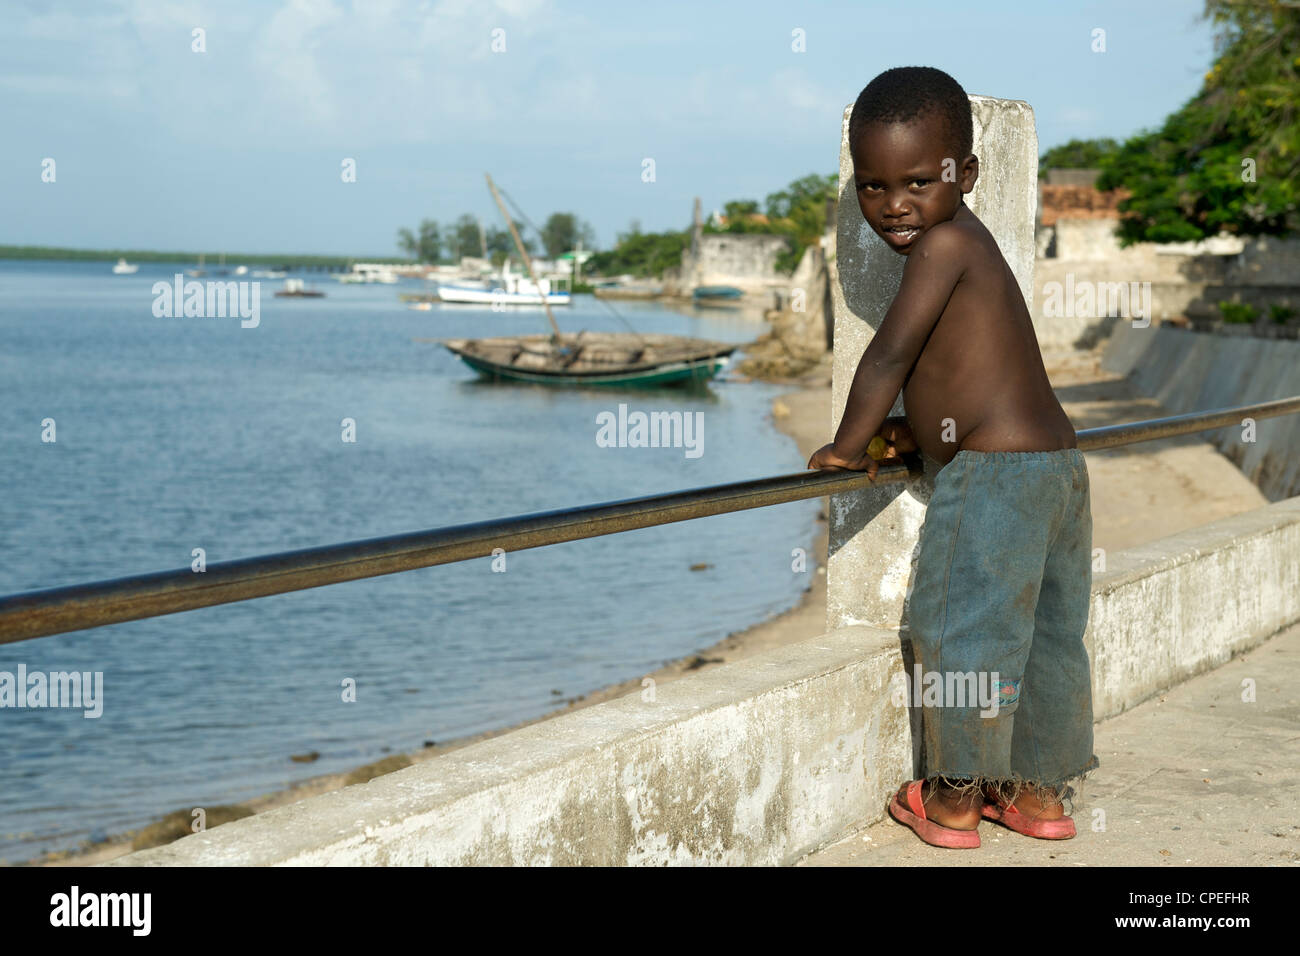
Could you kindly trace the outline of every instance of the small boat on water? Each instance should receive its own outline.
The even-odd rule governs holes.
[[[706,382],[726,366],[738,345],[672,335],[592,332],[585,331],[575,334],[563,334],[558,338],[545,334],[477,339],[440,339],[440,343],[486,379],[558,385],[657,386]]]
[[[699,286],[693,292],[693,301],[699,305],[719,305],[736,304],[743,296],[743,290],[732,286]]]
[[[325,293],[321,291],[306,289],[303,279],[291,278],[287,278],[283,289],[274,293],[275,297],[324,297]]]
[[[511,273],[507,262],[500,276],[484,283],[471,283],[438,284],[438,294],[442,301],[451,303],[485,305],[496,307],[507,305],[571,305],[570,291],[563,289],[553,289],[550,279],[541,278],[536,281]]]
[[[204,254],[200,252],[197,268],[186,271],[189,276],[197,278],[205,276],[207,273],[204,267]]]
[[[120,258],[112,268],[113,275],[128,275],[135,274],[139,268],[139,264],[129,264],[124,258]]]
[[[390,269],[375,265],[356,264],[348,271],[337,274],[335,278],[340,282],[346,284],[369,284],[373,283],[394,284],[400,282],[400,277]]]
[[[277,279],[286,277],[286,272],[277,270],[255,270],[250,274],[255,278],[270,278]]]

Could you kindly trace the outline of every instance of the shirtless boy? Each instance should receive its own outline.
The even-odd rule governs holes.
[[[891,800],[889,812],[931,845],[977,847],[980,819],[994,819],[1022,833],[1052,840],[1075,836],[1074,822],[1063,811],[1069,781],[1094,768],[1090,665],[1083,642],[1091,588],[1091,519],[1088,474],[1072,425],[1052,391],[1021,289],[991,234],[962,201],[978,181],[969,99],[955,80],[938,69],[909,67],[885,71],[862,90],[851,115],[849,133],[860,212],[875,233],[906,260],[898,293],[858,365],[835,440],[811,456],[809,469],[865,470],[873,479],[880,465],[866,450],[878,433],[887,442],[886,458],[918,449],[941,465],[923,527],[911,600],[910,640],[924,671],[951,674],[998,675],[996,717],[963,695],[923,709],[925,778],[905,784]],[[906,416],[886,418],[901,388]]]

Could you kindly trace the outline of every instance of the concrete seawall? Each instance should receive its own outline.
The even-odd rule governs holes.
[[[1131,377],[1138,389],[1176,413],[1224,408],[1300,395],[1300,342],[1195,332],[1164,325],[1136,328],[1128,321],[1115,324],[1102,361],[1104,370]],[[1300,414],[1257,421],[1254,441],[1244,441],[1242,427],[1223,428],[1205,434],[1208,441],[1241,468],[1271,501],[1300,495]]]
[[[891,702],[890,683],[903,669],[903,651],[896,633],[857,625],[673,682],[652,695],[635,694],[516,731],[398,772],[121,858],[108,865],[607,864],[783,864],[883,816],[887,795],[914,771],[910,713]],[[1300,619],[1300,498],[1294,498],[1133,549],[1107,555],[1108,570],[1095,574],[1088,642],[1093,661],[1096,718],[1112,716],[1190,676],[1213,667]]]

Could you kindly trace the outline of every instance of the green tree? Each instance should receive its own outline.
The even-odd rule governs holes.
[[[1121,203],[1120,239],[1125,245],[1138,241],[1168,242],[1200,239],[1222,232],[1246,235],[1294,233],[1300,226],[1300,6],[1291,0],[1207,0],[1204,13],[1215,25],[1217,58],[1197,95],[1167,119],[1160,129],[1130,138],[1114,155],[1103,159],[1099,189],[1125,187],[1132,195]]]
[[[638,224],[634,223],[632,228],[637,231],[622,234],[613,250],[598,252],[589,259],[584,269],[584,274],[609,276],[627,274],[638,276],[661,276],[665,269],[681,265],[682,251],[690,244],[690,230],[674,231],[659,233],[642,233]]]
[[[757,201],[751,200],[733,200],[725,203],[723,214],[728,220],[728,228],[734,225],[742,227],[748,217],[759,212],[759,205]]]
[[[442,247],[439,226],[434,220],[425,219],[420,222],[418,238],[408,229],[400,229],[398,233],[398,245],[408,256],[424,263],[434,263],[439,261]]]
[[[1048,168],[1097,169],[1105,158],[1113,155],[1119,150],[1119,144],[1112,138],[1085,139],[1074,139],[1046,151],[1039,159],[1039,178],[1045,178]]]
[[[455,263],[464,257],[476,257],[481,255],[479,223],[474,215],[464,214],[446,226],[445,245],[449,256]]]
[[[822,204],[823,208],[826,200],[836,198],[838,187],[838,172],[825,176],[811,174],[794,181],[784,189],[770,194],[766,198],[766,211],[769,217],[775,219],[790,218],[796,208],[816,203]]]
[[[615,246],[633,238],[642,234],[641,224],[638,219],[632,219],[629,223],[628,230],[624,233],[617,234]]]
[[[542,227],[540,240],[548,258],[553,259],[564,253],[575,249],[580,240],[588,250],[594,245],[594,232],[590,225],[579,219],[574,213],[552,213]]]
[[[777,269],[787,273],[793,271],[808,246],[819,240],[826,230],[826,201],[836,199],[838,188],[838,173],[824,175],[810,174],[792,182],[785,188],[767,195],[765,202],[768,223],[753,222],[732,211],[757,211],[757,204],[747,199],[725,203],[729,222],[723,231],[706,224],[705,232],[761,233],[784,236],[790,240],[784,253],[779,255],[775,264]]]
[[[499,267],[509,258],[518,261],[518,252],[509,231],[505,227],[488,226],[485,231],[485,238],[489,258],[493,265]],[[523,246],[530,256],[537,253],[537,244],[534,238],[528,235],[525,227],[516,224]],[[522,262],[519,267],[523,268]]]

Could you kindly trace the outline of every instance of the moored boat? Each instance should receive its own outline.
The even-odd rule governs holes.
[[[124,258],[120,258],[112,268],[113,274],[120,275],[128,275],[135,274],[139,268],[139,264],[130,264]]]
[[[699,286],[693,292],[693,298],[696,304],[708,305],[717,304],[735,304],[743,297],[743,290],[733,286]]]
[[[561,333],[550,308],[548,284],[539,279],[526,249],[490,175],[486,180],[531,279],[531,289],[544,308],[552,332],[548,334],[472,339],[436,340],[486,379],[564,386],[656,386],[706,382],[725,366],[738,345],[673,335],[599,332]],[[518,293],[523,279],[516,278],[512,291]],[[473,290],[490,296],[503,290]],[[507,268],[501,278],[511,279]]]
[[[671,335],[656,334],[583,332],[577,334],[514,336],[479,339],[444,339],[440,343],[486,379],[558,385],[655,386],[706,382],[726,366],[738,345]]]
[[[325,297],[325,292],[306,288],[303,279],[289,278],[285,280],[284,288],[274,293],[275,297]]]
[[[508,305],[571,305],[571,295],[567,289],[553,288],[551,280],[543,277],[535,281],[511,273],[507,262],[500,276],[484,282],[438,284],[438,295],[442,301],[451,303],[485,305],[496,307]]]

